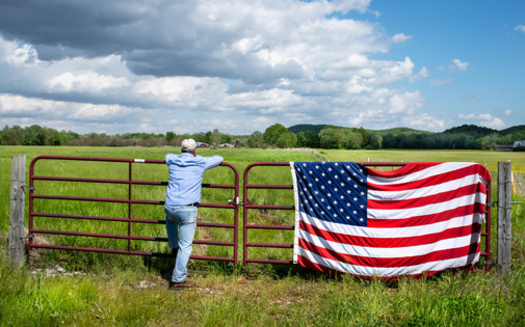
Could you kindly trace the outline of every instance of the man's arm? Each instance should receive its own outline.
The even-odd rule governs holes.
[[[217,156],[213,156],[204,158],[202,159],[205,159],[205,169],[209,169],[215,167],[219,165],[223,162],[224,159],[220,156],[216,155]]]

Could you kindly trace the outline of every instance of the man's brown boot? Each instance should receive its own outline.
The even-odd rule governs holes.
[[[195,286],[194,283],[190,282],[185,280],[186,281],[180,282],[174,282],[170,281],[169,284],[169,289],[172,290],[177,290],[194,287]]]

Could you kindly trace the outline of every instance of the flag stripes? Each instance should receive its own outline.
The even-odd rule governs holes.
[[[484,217],[487,188],[491,176],[483,166],[470,163],[412,163],[393,171],[382,172],[366,168],[356,163],[290,163],[294,185],[296,208],[296,228],[294,246],[294,261],[307,267],[325,272],[338,272],[355,274],[361,276],[391,278],[400,275],[418,276],[423,273],[429,274],[450,268],[472,265],[479,260],[480,248],[480,232]]]

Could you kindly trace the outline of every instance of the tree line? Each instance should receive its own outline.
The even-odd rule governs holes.
[[[72,146],[113,146],[117,147],[136,146],[148,147],[171,146],[180,146],[182,141],[187,138],[192,138],[199,142],[210,144],[219,144],[232,142],[233,136],[222,133],[216,129],[207,133],[183,134],[179,135],[173,132],[168,132],[165,134],[143,133],[131,133],[111,135],[104,133],[91,133],[83,135],[69,131],[58,131],[52,128],[48,128],[35,125],[23,128],[17,125],[12,127],[6,126],[0,131],[0,145],[30,145],[37,146],[41,145],[50,146],[59,146],[63,145]]]
[[[502,131],[498,131],[473,125],[465,125],[447,130],[441,133],[434,133],[414,130],[406,128],[397,128],[380,131],[372,131],[361,128],[350,128],[328,125],[298,125],[287,128],[280,124],[274,124],[263,132],[257,131],[248,136],[238,136],[222,133],[217,129],[212,131],[190,134],[177,134],[171,131],[165,134],[143,133],[131,133],[111,135],[103,133],[91,133],[82,135],[69,131],[60,131],[50,128],[34,125],[23,128],[19,126],[5,126],[0,132],[0,145],[93,146],[114,146],[118,147],[133,146],[151,147],[168,146],[179,146],[184,138],[192,138],[199,142],[212,146],[219,146],[223,144],[235,144],[242,147],[263,148],[269,147],[284,148],[306,147],[311,148],[342,149],[451,149],[494,149],[498,145],[511,145],[516,141],[525,141],[525,125],[517,126]]]

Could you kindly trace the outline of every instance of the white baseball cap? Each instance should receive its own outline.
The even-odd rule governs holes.
[[[182,142],[181,147],[182,151],[191,152],[196,149],[197,145],[194,139],[184,139]]]

